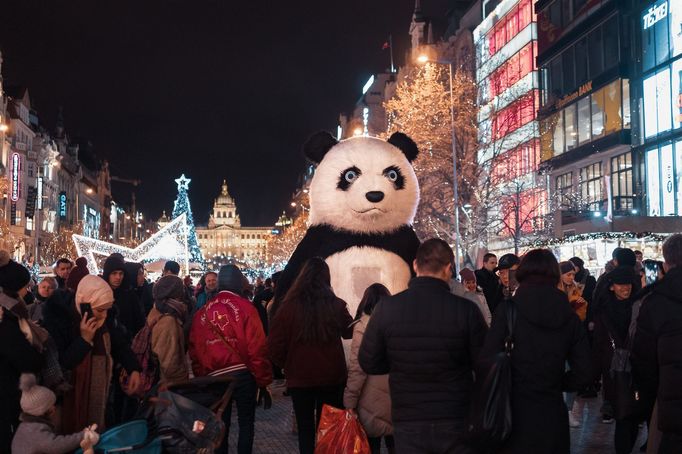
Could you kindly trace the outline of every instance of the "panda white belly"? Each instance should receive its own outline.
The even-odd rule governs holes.
[[[327,257],[326,261],[330,269],[332,287],[336,295],[347,303],[350,313],[354,317],[358,306],[367,287],[375,283],[380,283],[387,287],[391,294],[395,294],[406,289],[411,276],[410,268],[404,260],[395,253],[386,250],[364,246],[362,247],[353,247]]]

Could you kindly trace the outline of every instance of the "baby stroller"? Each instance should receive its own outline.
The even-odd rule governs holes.
[[[226,432],[222,415],[231,398],[236,383],[229,377],[200,377],[181,384],[175,385],[166,390],[153,389],[143,401],[137,419],[112,428],[101,435],[100,440],[94,448],[96,454],[105,454],[122,452],[140,454],[158,454],[162,452],[182,454],[197,453],[211,454],[221,443]]]

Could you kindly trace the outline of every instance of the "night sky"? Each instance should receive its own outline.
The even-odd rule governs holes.
[[[339,112],[350,112],[368,76],[389,67],[389,53],[380,49],[392,32],[395,60],[402,64],[409,41],[408,31],[415,0],[279,1],[275,2],[186,0],[87,1],[81,0],[19,0],[3,2],[0,44],[4,61],[2,68],[5,86],[26,86],[43,125],[52,132],[59,106],[63,106],[67,134],[90,139],[98,156],[108,159],[114,176],[142,179],[143,184],[137,191],[138,209],[157,218],[165,208],[169,214],[176,194],[175,179],[183,172],[192,179],[189,189],[195,221],[203,224],[225,177],[245,225],[271,225],[287,203],[305,163],[299,150],[307,137],[319,129],[335,131]],[[114,198],[126,206],[130,201],[130,187],[113,182]]]

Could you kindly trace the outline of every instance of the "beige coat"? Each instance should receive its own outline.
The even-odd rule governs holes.
[[[170,315],[163,315],[154,307],[150,312],[147,319],[147,324],[157,323],[152,327],[151,345],[152,351],[158,357],[160,372],[160,383],[167,385],[171,385],[189,380],[189,369],[186,360],[186,354],[183,327],[179,320]]]
[[[370,316],[363,314],[360,320],[355,323],[351,345],[348,368],[348,378],[344,394],[344,407],[356,409],[361,423],[369,437],[378,437],[392,434],[393,430],[391,419],[391,403],[389,389],[388,375],[367,375],[361,368],[358,362],[358,353]]]

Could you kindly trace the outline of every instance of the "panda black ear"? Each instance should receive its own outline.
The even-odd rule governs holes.
[[[418,148],[416,144],[410,137],[403,133],[396,132],[388,139],[388,143],[389,143],[400,149],[405,155],[408,161],[411,162],[416,158],[419,152]]]
[[[329,150],[339,142],[329,133],[325,131],[321,131],[312,135],[304,144],[303,151],[305,157],[314,163],[319,164]]]

